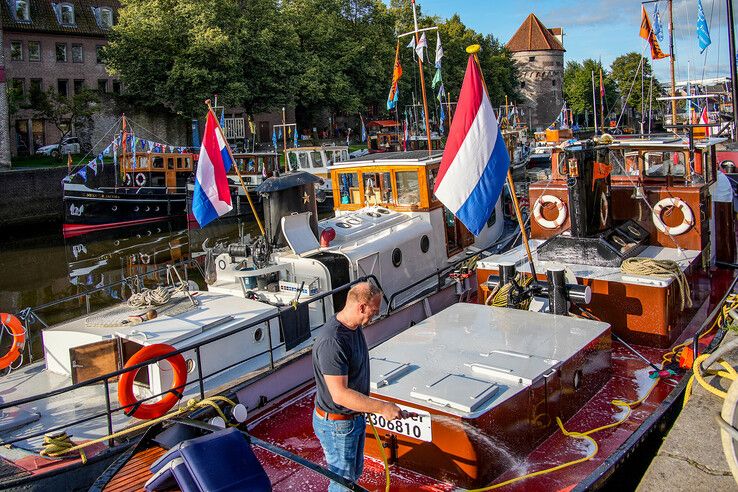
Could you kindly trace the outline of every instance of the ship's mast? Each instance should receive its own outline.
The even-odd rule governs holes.
[[[734,132],[734,140],[738,134],[738,107],[738,77],[736,67],[736,57],[735,36],[733,10],[733,4],[732,0],[727,0],[727,14],[728,30],[729,52],[731,79],[731,91]]]
[[[423,67],[422,57],[418,57],[418,64],[419,68],[424,111],[424,116],[426,131],[428,151],[429,157],[432,153],[432,145],[431,132],[429,124],[429,116]],[[416,46],[420,39],[417,18],[416,7],[415,0],[411,0],[412,4],[414,24],[414,34]]]
[[[673,99],[676,95],[675,82],[675,72],[674,65],[675,67],[674,48],[673,23],[673,0],[668,0],[669,18],[669,27],[670,43],[669,47],[670,51],[670,66],[671,88],[671,92],[672,102],[671,100],[672,116],[672,125],[677,125],[677,120],[676,99]]]

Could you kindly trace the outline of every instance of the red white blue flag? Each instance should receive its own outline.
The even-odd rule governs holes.
[[[226,174],[231,167],[232,163],[226,141],[212,111],[209,110],[206,123],[197,167],[192,206],[192,211],[199,225],[203,227],[213,220],[232,210],[230,190]]]
[[[476,236],[482,231],[500,196],[510,165],[510,159],[491,104],[485,91],[481,74],[473,56],[470,57],[447,142],[443,155],[434,191],[435,196]]]

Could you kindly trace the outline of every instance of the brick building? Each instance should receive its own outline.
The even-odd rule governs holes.
[[[522,24],[506,45],[518,67],[520,75],[520,90],[525,99],[524,107],[529,120],[529,126],[533,129],[546,129],[556,118],[563,107],[563,85],[564,63],[563,30],[559,28],[547,29],[535,15],[531,13]]]
[[[22,94],[25,101],[32,102],[36,94],[52,88],[60,93],[71,96],[84,88],[96,89],[107,93],[121,93],[121,84],[117,79],[108,75],[99,55],[101,48],[106,44],[107,34],[116,21],[119,4],[118,0],[64,0],[58,3],[46,0],[0,0],[0,19],[4,33],[3,46],[5,60],[6,82]],[[35,117],[33,109],[21,109],[10,116],[11,152],[15,155],[27,153],[40,146],[57,142],[59,138],[58,130],[51,124]]]

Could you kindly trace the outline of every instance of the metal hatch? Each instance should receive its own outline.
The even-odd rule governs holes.
[[[482,362],[469,364],[473,373],[494,379],[500,379],[520,384],[529,385],[559,363],[558,360],[540,357],[530,354],[508,350],[492,350],[488,352],[479,354],[486,359]]]
[[[496,383],[457,374],[448,374],[425,387],[415,388],[411,391],[410,396],[441,406],[447,406],[468,413],[473,412],[498,393],[500,386]]]
[[[281,224],[283,233],[287,242],[296,255],[301,255],[318,250],[320,245],[310,226],[310,222],[311,212],[305,212],[281,217]]]
[[[371,389],[375,390],[393,383],[409,372],[412,367],[407,363],[403,363],[381,358],[370,357],[370,385]]]

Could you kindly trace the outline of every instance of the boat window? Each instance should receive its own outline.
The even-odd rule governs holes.
[[[381,173],[363,173],[364,186],[365,204],[370,206],[383,205],[395,205],[392,187],[392,177],[390,172],[383,172]]]
[[[435,182],[439,171],[439,167],[435,167],[428,169],[427,174],[428,184],[428,188],[432,201],[439,201],[433,192],[435,186]]]
[[[164,167],[164,161],[162,157],[154,157],[152,160],[152,167],[155,169],[163,169]]]
[[[191,158],[189,157],[185,157],[184,160],[185,169],[192,170],[192,165]]]
[[[143,156],[141,157],[137,157],[137,168],[142,169],[144,169],[148,168],[148,158],[147,156]]]
[[[645,163],[645,175],[649,177],[664,177],[669,175],[674,176],[681,177],[685,175],[685,157],[683,152],[679,151],[669,151],[665,152],[657,151],[650,151],[645,153],[644,159]]]
[[[254,159],[249,157],[246,163],[246,168],[247,172],[254,173],[257,169],[257,165]]]
[[[340,191],[340,204],[360,204],[361,200],[359,188],[358,173],[338,173],[338,180]]]
[[[309,168],[308,155],[309,154],[305,153],[302,152],[297,154],[297,157],[299,162],[299,166],[304,169],[305,169]]]
[[[312,151],[311,154],[312,167],[317,168],[324,167],[323,160],[321,152],[317,151]]]
[[[398,171],[396,174],[398,205],[403,206],[419,206],[420,202],[418,175],[417,171]]]
[[[349,160],[349,155],[348,150],[342,150],[340,153],[340,161],[344,161]]]
[[[177,169],[181,169],[184,167],[183,164],[183,159],[179,157],[177,158],[176,159],[176,165]]]
[[[167,160],[167,169],[174,169],[174,158],[170,157],[168,157]]]

